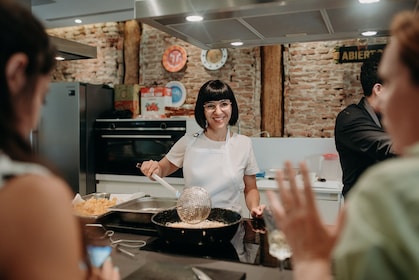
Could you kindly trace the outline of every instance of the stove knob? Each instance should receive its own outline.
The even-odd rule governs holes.
[[[115,130],[116,129],[116,125],[113,123],[112,122],[109,126],[110,129]]]
[[[161,129],[166,129],[167,128],[167,124],[165,123],[161,123],[160,126]]]

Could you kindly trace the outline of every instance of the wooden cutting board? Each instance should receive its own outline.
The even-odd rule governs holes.
[[[152,262],[146,264],[139,269],[134,272],[126,278],[124,280],[181,280],[195,280],[197,279],[191,268],[191,266],[172,263]],[[213,280],[242,280],[246,279],[246,274],[242,272],[223,270],[201,267],[197,267],[209,276]]]

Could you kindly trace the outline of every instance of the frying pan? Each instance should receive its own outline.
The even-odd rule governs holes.
[[[241,220],[241,215],[234,211],[228,209],[218,208],[212,208],[210,213],[207,219],[211,221],[216,221],[225,223],[226,225],[222,227],[212,228],[178,228],[167,226],[167,223],[181,222],[181,220],[177,213],[176,209],[169,209],[161,211],[153,215],[151,219],[157,230],[158,234],[166,243],[171,244],[200,245],[198,246],[225,243],[230,241],[236,232]]]

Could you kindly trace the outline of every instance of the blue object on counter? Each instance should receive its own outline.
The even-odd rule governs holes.
[[[87,247],[87,251],[91,264],[95,267],[101,267],[102,265],[105,261],[110,255],[112,251],[112,247],[108,246],[96,246],[88,245]]]
[[[261,171],[263,172],[256,173],[256,178],[264,178],[265,176],[265,171]]]

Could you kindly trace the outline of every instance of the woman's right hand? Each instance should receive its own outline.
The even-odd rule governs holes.
[[[120,280],[121,278],[119,271],[119,269],[113,265],[112,261],[109,257],[103,264],[101,268],[92,268],[92,272],[88,280]]]
[[[158,161],[151,160],[149,161],[144,161],[141,165],[140,169],[143,174],[149,178],[153,180],[155,180],[151,177],[153,173],[154,173],[158,175],[161,175],[161,169]]]

